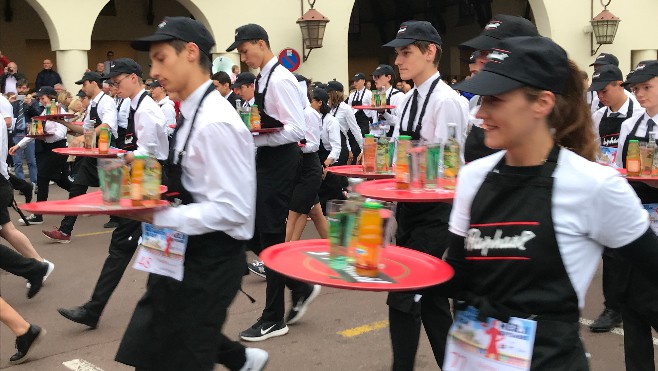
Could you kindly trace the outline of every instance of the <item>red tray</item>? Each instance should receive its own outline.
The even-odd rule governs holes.
[[[70,148],[56,148],[52,150],[54,152],[58,154],[64,155],[84,157],[105,158],[115,158],[118,154],[127,152],[125,150],[119,149],[115,149],[111,148],[107,154],[100,154],[97,148],[91,150],[87,150],[83,148]]]
[[[284,127],[278,127],[274,128],[270,128],[252,129],[250,130],[252,134],[271,133],[278,132],[284,129],[282,128]]]
[[[39,140],[44,140],[49,137],[53,136],[55,134],[47,133],[46,134],[28,135],[25,136],[27,137]]]
[[[363,172],[363,165],[344,165],[340,166],[331,166],[326,169],[335,174],[349,177],[371,179],[389,179],[394,178],[395,175],[391,173],[385,173]]]
[[[137,212],[160,209],[166,207],[170,204],[167,200],[159,200],[155,205],[149,206],[132,206],[130,199],[122,199],[119,205],[104,205],[102,201],[102,196],[100,191],[93,192],[65,200],[47,201],[23,204],[19,206],[22,210],[32,213],[39,214],[68,215],[99,214],[110,215],[124,215]]]
[[[454,197],[454,191],[439,188],[433,189],[427,189],[415,191],[397,189],[394,179],[385,179],[383,180],[375,180],[363,182],[356,186],[356,191],[360,194],[366,197],[387,201],[414,202],[444,202],[451,203]]]
[[[352,106],[353,109],[362,110],[380,110],[393,109],[397,106],[389,105],[384,106],[377,107],[371,106]]]
[[[369,291],[408,291],[436,285],[449,280],[455,272],[448,264],[437,258],[418,251],[392,245],[385,248],[382,252],[380,274],[377,279],[365,279],[356,275],[351,267],[340,270],[334,270],[328,266],[329,246],[329,241],[324,238],[314,240],[304,240],[274,245],[264,250],[259,256],[267,267],[290,277],[303,281],[320,285],[345,289]]]
[[[48,120],[52,120],[63,119],[72,118],[76,116],[75,114],[56,114],[52,115],[48,115],[34,116],[33,115],[32,120],[40,121],[39,120],[43,121]]]
[[[176,124],[168,124],[168,127],[172,129],[175,129],[176,128]]]

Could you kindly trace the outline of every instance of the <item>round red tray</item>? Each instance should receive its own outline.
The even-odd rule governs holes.
[[[167,200],[158,200],[154,205],[148,206],[132,206],[130,199],[121,199],[120,205],[107,205],[103,204],[101,192],[95,191],[66,200],[47,201],[23,204],[19,206],[22,210],[33,213],[38,214],[71,215],[96,214],[113,215],[124,215],[137,212],[160,209],[166,207],[170,204]]]
[[[327,170],[338,175],[357,178],[374,179],[389,179],[394,178],[395,175],[392,173],[385,173],[363,172],[363,165],[343,165],[339,166],[331,166],[327,168]]]
[[[284,127],[277,127],[275,128],[267,128],[255,129],[251,129],[250,132],[254,134],[261,134],[278,132],[284,129],[282,128]]]
[[[405,291],[423,288],[439,284],[447,281],[453,276],[454,271],[448,264],[437,258],[421,252],[397,246],[391,245],[382,250],[380,274],[378,278],[368,278],[357,276],[351,266],[341,270],[335,270],[329,267],[329,241],[324,238],[314,240],[304,240],[274,245],[264,250],[259,256],[267,267],[285,275],[299,280],[320,285],[345,289],[371,291]]]
[[[363,182],[356,186],[356,191],[360,194],[366,197],[387,201],[414,202],[446,202],[451,203],[455,194],[453,190],[447,190],[439,188],[433,189],[426,189],[415,191],[397,189],[395,180],[391,179],[385,179],[383,180],[375,180]]]
[[[56,148],[52,150],[55,153],[63,155],[76,156],[83,157],[106,158],[115,158],[118,154],[127,152],[125,150],[110,148],[107,154],[100,154],[97,148],[89,150],[82,148],[70,148]]]
[[[75,114],[57,114],[53,115],[49,115],[33,116],[32,119],[37,121],[41,120],[42,121],[49,120],[64,119],[71,118],[75,117]]]
[[[378,110],[393,109],[397,106],[389,105],[385,105],[387,106],[381,106],[377,107],[371,106],[352,106],[353,109],[362,110]]]
[[[44,140],[49,137],[53,136],[55,134],[48,133],[44,133],[46,134],[27,135],[25,136],[27,137],[40,140]]]

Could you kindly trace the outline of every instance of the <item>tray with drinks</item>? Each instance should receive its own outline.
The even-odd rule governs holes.
[[[283,130],[283,127],[275,127],[273,128],[268,128],[254,129],[250,129],[250,132],[255,135],[262,134],[273,133],[278,132]]]
[[[49,137],[53,136],[54,134],[49,133],[45,133],[43,134],[36,134],[26,135],[26,137],[27,137],[39,140],[44,140]]]
[[[365,172],[362,165],[341,165],[339,166],[333,166],[327,167],[327,171],[334,173],[334,174],[344,176],[356,178],[375,179],[389,179],[394,178],[394,174],[389,172],[385,173],[369,172]]]
[[[75,117],[75,114],[50,114],[52,115],[48,115],[34,116],[33,115],[32,120],[38,121],[55,120],[62,120],[69,119]]]
[[[68,147],[64,148],[56,148],[51,151],[61,155],[74,156],[84,157],[105,158],[113,158],[118,156],[118,154],[124,153],[127,151],[120,149],[110,148],[107,153],[100,153],[98,148],[89,149],[81,148],[71,148]]]
[[[391,245],[382,248],[378,275],[374,277],[359,276],[353,265],[347,265],[340,269],[332,268],[329,256],[330,245],[328,240],[322,239],[296,241],[274,245],[264,250],[259,256],[267,267],[287,276],[306,282],[332,287],[344,289],[368,291],[406,291],[433,286],[448,281],[454,274],[453,268],[438,258],[412,249]]]
[[[383,105],[381,106],[352,106],[353,109],[362,110],[381,110],[392,109],[396,108],[396,106],[390,105]]]
[[[453,201],[455,193],[454,190],[444,188],[438,185],[434,188],[410,189],[399,189],[398,185],[394,179],[385,179],[381,180],[373,180],[360,183],[356,187],[356,192],[366,197],[384,201],[399,202],[443,202],[450,203]]]
[[[159,209],[169,206],[170,202],[165,200],[160,200],[142,201],[144,203],[133,207],[131,199],[121,199],[118,204],[104,204],[101,191],[96,191],[65,200],[46,201],[23,204],[19,206],[21,210],[32,213],[39,214],[64,215],[81,215],[88,214],[121,215]]]

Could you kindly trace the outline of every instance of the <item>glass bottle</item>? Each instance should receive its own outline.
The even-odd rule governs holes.
[[[448,189],[455,189],[456,185],[457,176],[460,166],[461,159],[460,158],[460,145],[456,138],[456,123],[447,123],[449,135],[444,147],[443,168],[443,188]]]
[[[147,202],[154,202],[160,200],[161,169],[161,166],[156,156],[157,145],[151,142],[148,146],[148,155],[145,159],[144,166],[143,184],[142,188],[143,200]]]
[[[628,150],[626,158],[626,167],[628,176],[639,176],[641,172],[641,167],[640,148],[638,140],[630,140],[628,144]]]

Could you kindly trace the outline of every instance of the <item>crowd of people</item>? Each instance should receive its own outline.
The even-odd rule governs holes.
[[[266,279],[266,300],[261,316],[238,336],[250,343],[288,334],[290,325],[300,321],[322,289],[268,269],[260,260],[246,264],[245,248],[258,254],[272,245],[300,239],[308,219],[313,222],[321,238],[329,236],[325,205],[330,200],[347,198],[348,180],[327,170],[334,165],[361,164],[365,134],[397,138],[401,134],[429,144],[445,142],[449,136],[448,123],[454,124],[464,166],[460,172],[454,203],[397,203],[396,244],[444,259],[456,270],[449,282],[420,291],[392,292],[387,297],[393,370],[414,370],[421,328],[425,328],[438,368],[443,366],[455,309],[474,307],[481,315],[505,322],[515,316],[537,322],[531,370],[589,370],[578,322],[586,291],[602,257],[604,310],[589,329],[605,333],[624,322],[625,363],[628,370],[655,370],[651,329],[658,330],[658,281],[653,270],[658,264],[658,242],[642,204],[658,203],[658,191],[642,182],[627,182],[615,168],[625,168],[629,140],[649,141],[658,129],[658,60],[643,61],[625,78],[614,55],[604,53],[596,58],[590,84],[588,73],[580,69],[560,46],[540,35],[533,24],[520,16],[496,15],[478,36],[458,46],[470,52],[468,79],[446,83],[439,70],[444,43],[430,22],[409,20],[401,25],[395,38],[382,46],[395,50],[395,67],[382,63],[370,73],[375,89],[386,93],[386,104],[395,108],[378,111],[353,108],[373,103],[366,73],[355,73],[348,90],[340,81],[317,82],[281,67],[271,49],[267,31],[256,23],[239,26],[227,53],[236,50],[242,62],[259,73],[232,71],[210,74],[213,38],[203,24],[185,17],[166,17],[154,34],[131,42],[133,49],[150,53],[150,80],[136,61],[108,54],[108,61],[82,73],[75,96],[65,90],[47,59],[32,88],[15,63],[7,60],[1,82],[0,111],[9,130],[1,130],[0,156],[14,162],[13,174],[2,161],[1,174],[0,234],[14,249],[1,245],[2,268],[28,279],[28,299],[36,295],[55,265],[40,257],[28,239],[10,222],[8,208],[14,204],[12,186],[30,202],[35,184],[38,202],[47,200],[50,181],[77,197],[99,185],[96,160],[89,157],[70,159],[53,153],[53,148],[81,146],[82,126],[54,118],[43,125],[49,137],[41,142],[25,136],[26,126],[54,100],[88,127],[110,130],[114,146],[127,150],[126,164],[150,151],[163,164],[163,180],[179,207],[110,219],[105,226],[114,228],[108,254],[90,300],[79,307],[57,310],[67,319],[94,329],[138,246],[143,223],[174,229],[188,236],[183,280],[152,273],[121,341],[115,360],[140,370],[209,370],[219,363],[231,370],[262,370],[269,353],[231,339],[220,331],[244,274],[250,271]],[[2,319],[18,337],[12,363],[21,363],[46,330],[28,323],[0,299]],[[262,127],[282,130],[253,137],[236,111],[258,106]],[[76,218],[68,215],[57,229],[42,232],[52,242],[69,243]],[[18,221],[25,225],[44,223],[41,215],[28,215]],[[524,235],[524,241],[483,248],[503,238],[517,240]],[[285,287],[291,290],[292,306],[285,311]],[[617,154],[605,167],[603,153]],[[23,156],[28,164],[28,177],[23,173]]]

